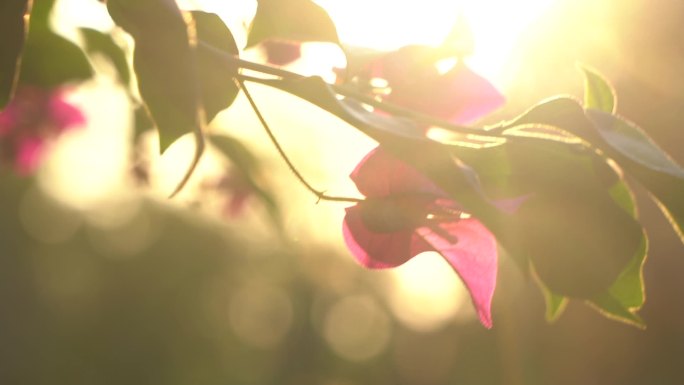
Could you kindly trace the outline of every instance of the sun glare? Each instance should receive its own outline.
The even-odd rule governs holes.
[[[329,0],[316,1],[328,10],[335,22],[342,40],[347,44],[389,50],[408,44],[438,45],[447,34],[460,13],[464,15],[472,30],[475,41],[475,53],[469,60],[469,64],[494,83],[505,88],[506,75],[504,70],[513,49],[524,31],[547,10],[554,0],[521,0],[517,1],[497,0],[428,0],[399,2],[391,0],[349,0],[345,1]]]

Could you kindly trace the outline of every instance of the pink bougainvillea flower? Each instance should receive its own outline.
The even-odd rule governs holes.
[[[470,69],[461,60],[446,73],[440,73],[435,64],[439,59],[430,47],[416,46],[408,46],[383,57],[372,64],[371,71],[373,77],[386,79],[391,90],[384,100],[457,124],[469,124],[481,117],[496,110],[504,104],[505,98],[490,82]]]
[[[40,164],[48,144],[55,138],[66,131],[85,123],[85,118],[83,114],[78,108],[66,101],[64,91],[57,89],[48,90],[36,87],[23,86],[19,88],[11,102],[0,113],[0,158],[4,161],[13,165],[17,173],[24,175],[34,172]]]
[[[291,63],[301,57],[301,43],[279,40],[267,40],[261,43],[265,52],[268,63],[280,66],[283,66]]]
[[[445,74],[429,74],[420,78],[420,83],[411,82],[395,84],[387,98],[387,101],[443,119],[455,124],[469,124],[481,117],[493,112],[504,104],[505,98],[491,83],[462,64],[458,64]]]
[[[482,223],[463,212],[459,204],[447,197],[445,193],[426,177],[410,166],[378,147],[366,156],[352,173],[351,178],[361,193],[366,196],[366,200],[347,208],[343,226],[344,238],[348,247],[359,263],[368,268],[377,269],[397,267],[423,251],[435,251],[441,254],[461,278],[469,292],[482,324],[488,328],[492,327],[491,303],[496,283],[497,269],[497,240]]]

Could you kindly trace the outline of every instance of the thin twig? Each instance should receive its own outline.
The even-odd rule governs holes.
[[[332,196],[326,194],[322,191],[315,189],[303,176],[297,169],[286,154],[284,150],[280,145],[273,132],[265,120],[258,107],[243,81],[236,78],[235,80],[236,84],[243,92],[261,124],[281,157],[287,165],[289,169],[302,184],[312,193],[317,197],[319,201],[323,200],[328,201],[345,202],[358,203],[363,201],[362,199],[356,198]]]

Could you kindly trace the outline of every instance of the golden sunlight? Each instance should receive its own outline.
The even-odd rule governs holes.
[[[547,11],[554,0],[424,0],[418,1],[364,0],[316,0],[333,17],[343,44],[389,51],[410,44],[439,45],[461,14],[471,27],[474,40],[474,54],[467,59],[470,66],[505,91],[515,69],[510,67],[512,51],[527,28]],[[298,129],[285,131],[276,127],[282,145],[294,154],[293,158],[305,174],[332,191],[354,195],[353,187],[347,177],[353,166],[374,144],[355,131],[342,129],[343,123],[300,101],[296,101],[286,95],[252,86],[259,99],[271,99],[270,108],[264,108],[270,119]],[[405,325],[415,330],[427,331],[437,329],[456,318],[473,319],[467,295],[457,276],[439,255],[423,255],[391,273],[393,278],[388,300],[393,314]],[[310,204],[311,196],[300,194],[302,190],[282,166],[281,174],[287,177],[280,191],[288,191],[290,206],[297,207],[286,220],[290,230],[305,226],[312,238],[340,242],[339,225],[343,211],[337,207]],[[112,174],[99,172],[103,166],[90,170],[92,164],[78,161],[83,157],[64,146],[59,169],[69,172],[46,172],[47,185],[59,187],[58,196],[68,196],[80,203],[95,201],[104,193],[97,186],[113,187],[96,176]],[[219,14],[230,28],[241,46],[246,39],[246,28],[256,8],[256,1],[232,2],[209,0],[179,0],[180,7],[202,9]],[[191,138],[185,138],[172,146],[162,158],[151,163],[151,171],[159,184],[155,193],[164,197],[178,182],[179,170],[184,171],[192,151]],[[245,101],[241,96],[234,106],[214,122],[213,130],[226,130],[259,148],[266,141]],[[349,321],[338,317],[335,310],[326,321],[326,338],[337,353],[350,359],[367,359],[385,348],[384,338],[368,349],[366,334],[346,335],[344,342],[359,342],[348,346],[328,337],[339,332],[337,325]],[[247,319],[233,317],[231,324],[241,336],[256,345],[268,345],[280,337],[264,339]],[[68,6],[75,7],[86,0],[63,0],[57,13],[58,25],[90,25],[83,13],[67,12]],[[351,301],[338,306],[339,314],[368,307],[370,325],[385,316],[364,303]],[[107,127],[107,132],[119,132],[106,125],[109,116],[95,111],[91,113],[93,126]],[[88,9],[88,15],[99,15],[100,27],[107,28],[111,23],[101,7]],[[316,67],[332,68],[329,61],[337,60],[334,52],[324,51],[325,64]],[[202,172],[211,174],[217,170],[207,161],[201,163]],[[313,151],[320,161],[309,165],[299,154],[311,157]],[[317,138],[321,149],[311,150],[310,138]],[[64,34],[77,38],[74,28],[61,28]],[[93,177],[85,180],[75,180],[73,175],[88,175]],[[52,176],[63,178],[66,183],[52,183]],[[289,68],[307,74],[305,67]],[[275,160],[271,169],[274,175],[279,161]],[[240,131],[233,130],[237,121],[242,126]],[[151,146],[157,141],[155,136],[148,138]],[[122,159],[119,164],[111,166],[122,170]],[[107,146],[79,146],[100,149]],[[88,155],[88,159],[104,159],[97,156]]]
[[[471,27],[475,42],[475,51],[469,62],[471,66],[500,87],[506,88],[506,75],[503,70],[513,49],[523,32],[548,9],[554,0],[521,0],[517,1],[495,0],[430,0],[397,2],[392,0],[350,0],[346,1],[326,0],[316,1],[329,11],[336,24],[342,41],[347,44],[387,50],[410,44],[438,45],[448,33],[459,14],[463,14]]]

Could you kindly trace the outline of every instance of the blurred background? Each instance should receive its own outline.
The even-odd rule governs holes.
[[[437,255],[423,254],[394,271],[369,271],[359,267],[344,246],[340,231],[344,205],[317,201],[290,174],[268,142],[242,96],[211,123],[211,130],[239,138],[260,157],[269,189],[282,211],[282,231],[272,224],[262,201],[251,198],[239,214],[226,209],[238,190],[216,188],[230,167],[209,153],[186,190],[174,201],[165,198],[181,177],[189,157],[190,141],[180,140],[161,157],[156,155],[154,133],[145,133],[136,146],[131,145],[134,119],[122,90],[112,79],[109,62],[93,60],[98,76],[74,89],[69,98],[87,113],[88,126],[63,136],[35,177],[21,179],[4,167],[0,172],[0,384],[417,384],[535,384],[684,384],[684,280],[684,247],[649,198],[640,190],[641,215],[652,243],[645,271],[647,302],[641,313],[649,327],[644,331],[606,319],[582,303],[572,302],[556,324],[546,324],[542,294],[504,258],[494,302],[494,329],[486,330],[478,322],[459,279]],[[513,117],[540,100],[558,94],[582,95],[583,80],[575,63],[593,65],[615,84],[618,96],[618,113],[641,125],[672,156],[683,164],[684,68],[684,3],[674,0],[614,0],[442,1],[320,0],[336,23],[343,43],[389,50],[408,44],[440,44],[460,10],[472,26],[476,52],[467,62],[501,89],[509,102],[486,122]],[[347,175],[375,143],[338,120],[288,96],[254,86],[254,92],[287,153],[316,187],[338,195],[358,195]],[[58,0],[53,16],[54,29],[81,44],[77,28],[85,26],[107,31],[113,26],[99,2],[88,0]],[[241,46],[245,44],[245,28],[256,10],[254,1],[179,1],[179,5],[220,13]],[[344,58],[333,47],[305,45],[302,58],[290,66],[291,70],[332,76],[330,68]],[[263,53],[254,48],[241,56],[263,61]]]

